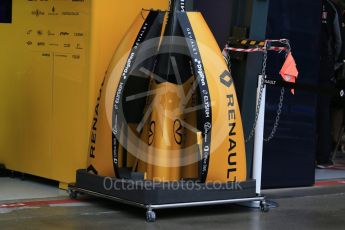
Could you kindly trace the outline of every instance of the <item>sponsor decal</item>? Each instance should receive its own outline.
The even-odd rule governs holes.
[[[236,129],[236,118],[235,101],[234,94],[229,94],[230,95],[227,95],[228,106],[227,104],[228,110],[228,117],[229,135],[228,160],[227,158],[228,164],[227,175],[227,179],[235,181],[237,181],[236,176],[232,176],[233,173],[234,175],[237,171],[237,151],[236,153],[237,147],[237,143],[235,138],[236,136],[235,127]]]
[[[175,142],[179,145],[181,145],[183,140],[183,134],[182,130],[183,132],[183,127],[180,120],[178,118],[176,121],[175,119],[174,126],[174,136]]]
[[[37,17],[45,15],[45,12],[42,11],[38,9],[37,9],[33,11],[32,10],[32,15],[36,16]]]
[[[132,70],[133,72],[133,65],[137,56],[139,46],[144,42],[149,30],[153,24],[159,14],[158,12],[151,12],[145,21],[139,33],[133,46],[121,76],[120,82],[115,95],[113,109],[113,120],[112,124],[113,130],[112,138],[113,148],[113,155],[114,171],[118,176],[118,155],[120,135],[120,131],[123,124],[122,123],[124,120],[122,112],[122,99],[125,85]],[[152,135],[152,141],[154,139]]]
[[[92,124],[91,135],[90,146],[89,153],[89,157],[91,158],[95,158],[96,143],[97,137],[97,126],[99,118],[100,103],[101,101],[103,89],[105,81],[105,79],[104,79],[101,85],[101,89],[100,89],[98,98],[97,98],[94,116]]]
[[[185,0],[180,0],[180,10],[181,12],[185,12],[185,6],[186,8],[185,4]]]
[[[209,163],[209,159],[211,148],[212,119],[212,115],[211,100],[204,66],[201,57],[195,35],[190,24],[187,14],[180,14],[178,17],[179,22],[183,31],[191,55],[192,63],[197,80],[199,84],[198,85],[201,94],[201,101],[203,108],[200,114],[200,121],[197,122],[201,124],[200,130],[202,130],[203,141],[202,146],[202,158],[200,162],[200,168],[199,177],[202,183],[206,181]]]
[[[53,16],[55,16],[59,14],[56,12],[56,8],[54,5],[51,9],[51,12],[48,13],[48,15]]]
[[[226,95],[227,101],[226,99],[227,103],[226,107],[228,108],[228,125],[229,131],[228,138],[229,142],[228,143],[228,158],[227,160],[228,164],[227,175],[227,179],[234,181],[238,181],[235,175],[232,174],[236,174],[237,170],[237,143],[235,138],[236,136],[235,127],[236,129],[236,109],[235,98],[234,94],[228,94],[230,95]],[[233,80],[231,75],[229,71],[225,70],[219,77],[220,81],[225,87],[230,88],[233,84]]]
[[[152,121],[150,125],[149,133],[148,138],[149,138],[148,143],[149,147],[150,146],[153,144],[155,135],[155,121]]]
[[[233,80],[231,75],[229,71],[227,70],[226,69],[223,73],[222,75],[221,73],[220,79],[221,83],[227,87],[228,88],[233,84]]]
[[[60,32],[60,36],[68,36],[69,34],[69,32]]]
[[[75,12],[77,11],[73,12],[62,12],[62,15],[67,16],[79,16],[80,14],[80,12]]]
[[[102,94],[105,82],[105,77],[102,82],[98,97],[96,103],[93,121],[92,124],[91,135],[90,139],[89,156],[90,158],[95,159],[96,157],[95,153],[96,149],[97,131],[97,126],[99,118],[100,104],[102,96]],[[87,168],[87,172],[92,173],[96,175],[98,175],[98,171],[95,169],[93,165],[91,165]]]

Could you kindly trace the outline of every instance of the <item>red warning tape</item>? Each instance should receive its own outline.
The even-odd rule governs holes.
[[[258,52],[271,51],[281,52],[289,50],[285,47],[270,47],[266,48],[262,47],[263,48],[251,48],[245,49],[241,48],[237,48],[226,46],[224,50],[236,52],[243,52],[247,53]]]
[[[59,205],[76,203],[80,203],[81,202],[77,200],[73,200],[67,199],[65,200],[54,200],[40,201],[36,201],[24,202],[14,203],[0,204],[0,209],[3,208],[14,208],[31,207],[47,206],[54,205]]]
[[[345,180],[329,180],[327,181],[317,181],[315,184],[315,186],[319,187],[326,186],[344,185],[345,184]]]
[[[265,45],[264,47],[246,48],[237,48],[231,47],[228,45],[224,48],[224,52],[225,51],[242,52],[247,53],[257,52],[272,51],[279,52],[288,51],[289,48],[285,46],[286,47],[274,46],[270,46],[266,47],[266,44],[269,43],[274,43],[289,44],[289,41],[286,39],[281,39],[279,40],[266,40],[261,43],[264,43]]]

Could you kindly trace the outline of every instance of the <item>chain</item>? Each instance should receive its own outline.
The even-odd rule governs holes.
[[[259,98],[258,98],[256,110],[254,122],[250,133],[248,137],[245,141],[248,143],[254,137],[257,124],[260,112],[260,109],[265,85],[266,75],[267,62],[268,56],[268,41],[266,41],[262,51],[264,55],[263,56],[263,60],[261,76],[261,80],[259,83],[260,87],[259,92]],[[270,142],[274,137],[280,124],[280,119],[281,117],[284,100],[285,94],[285,89],[283,86],[281,90],[280,98],[276,114],[275,122],[271,132],[268,138],[264,139],[265,142]],[[291,47],[288,39],[282,39],[280,40],[270,40],[270,42],[276,42],[282,44],[286,46],[286,53],[285,57],[289,56],[288,55],[291,51]],[[231,71],[231,61],[229,52],[225,52],[224,57],[229,67],[229,71]]]
[[[264,139],[264,141],[268,143],[269,142],[273,139],[279,126],[280,118],[282,111],[285,94],[285,89],[283,86],[281,90],[280,98],[276,115],[275,122],[273,126],[272,130],[268,138]],[[285,40],[280,40],[279,42],[283,44],[287,47],[285,58],[287,58],[288,55],[291,51],[291,47],[289,41],[284,39]]]
[[[262,52],[264,53],[263,60],[262,70],[261,75],[262,75],[261,80],[259,83],[260,87],[259,92],[259,97],[257,103],[256,111],[253,126],[249,135],[247,139],[246,138],[246,143],[248,143],[254,137],[258,119],[259,117],[261,104],[262,100],[263,92],[265,85],[266,74],[267,60],[268,56],[267,49],[266,49]],[[265,49],[267,46],[267,41],[265,44]]]
[[[277,113],[274,125],[270,134],[268,138],[263,140],[266,142],[270,142],[274,137],[279,126],[280,118],[280,116],[282,112],[283,105],[285,93],[285,89],[286,88],[282,87],[281,92],[280,99],[277,111]]]

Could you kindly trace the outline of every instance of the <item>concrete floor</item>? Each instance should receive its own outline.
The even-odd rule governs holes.
[[[57,185],[53,185],[48,183],[46,183],[34,178],[29,178],[31,179],[23,181],[18,178],[13,178],[5,177],[0,179],[0,203],[4,201],[15,200],[31,199],[42,198],[48,198],[53,197],[66,196],[66,192],[57,188]]]
[[[279,207],[263,214],[259,210],[233,205],[178,209],[157,211],[157,222],[148,224],[145,220],[145,210],[130,207],[102,199],[82,196],[80,202],[70,201],[65,191],[57,189],[57,185],[34,177],[28,177],[24,182],[18,178],[0,177],[0,230],[15,229],[26,229],[30,230],[43,229],[62,229],[66,230],[73,229],[147,229],[151,230],[162,229],[172,229],[176,230],[185,229],[233,229],[268,230],[273,229],[286,230],[316,230],[320,229],[341,230],[345,229],[345,184],[332,186],[325,186],[305,188],[294,188],[274,190],[265,190],[264,194],[269,198],[279,203]],[[340,178],[345,179],[345,170],[340,170],[345,164],[340,164],[338,169],[332,170],[317,170],[316,178],[320,180]],[[46,203],[38,205],[31,205],[37,201]],[[24,207],[20,206],[26,202],[32,203]],[[56,200],[63,201],[55,203],[49,203]],[[7,207],[13,204],[19,207]],[[341,180],[344,184],[345,180]]]
[[[345,178],[345,170],[329,169],[317,169],[316,172],[315,176],[317,181],[322,180],[338,179],[342,179]]]
[[[308,230],[327,229],[332,230],[345,229],[345,185],[338,185],[329,187],[307,188],[276,190],[268,190],[264,192],[279,203],[280,207],[272,210],[268,213],[262,213],[258,210],[232,205],[157,211],[157,223],[145,223],[145,211],[112,202],[107,200],[84,197],[81,203],[74,203],[54,206],[0,209],[0,229],[4,230],[11,229],[62,229],[66,230],[73,229],[146,229],[152,230],[159,229],[240,229],[267,230],[271,229],[288,230],[298,229]]]

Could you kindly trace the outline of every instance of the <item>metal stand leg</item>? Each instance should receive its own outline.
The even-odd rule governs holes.
[[[260,75],[258,80],[259,84],[258,83],[257,98],[257,104],[260,103],[260,109],[257,123],[255,131],[254,150],[253,174],[253,177],[256,181],[256,192],[259,197],[261,194],[262,172],[263,147],[264,139],[265,112],[266,92],[266,85],[263,86],[262,96],[261,101],[259,101],[261,84],[266,84],[262,80],[265,76]],[[268,212],[271,206],[273,208],[278,207],[278,204],[272,201],[268,201],[264,200],[264,201],[252,203],[250,206],[260,208],[264,212]]]
[[[253,177],[256,181],[256,192],[259,196],[261,193],[261,189],[262,167],[263,148],[264,134],[265,112],[266,90],[266,86],[264,86],[262,94],[262,96],[259,115],[255,131],[254,150],[253,172]],[[259,99],[261,84],[263,83],[262,78],[266,77],[264,76],[259,75],[259,83],[257,93],[257,103],[259,103]]]
[[[254,144],[254,150],[253,169],[253,173],[252,178],[256,180],[256,193],[258,197],[261,196],[261,189],[262,167],[263,148],[264,134],[264,127],[265,111],[266,91],[266,87],[264,83],[263,79],[265,76],[260,75],[258,81],[257,96],[257,100],[256,104],[258,108],[260,102],[260,109],[257,122],[255,129]],[[253,201],[249,202],[242,203],[242,205],[253,208],[261,208],[262,211],[266,205],[266,201]],[[259,99],[262,92],[261,100]],[[261,93],[261,89],[263,89],[262,91]]]

